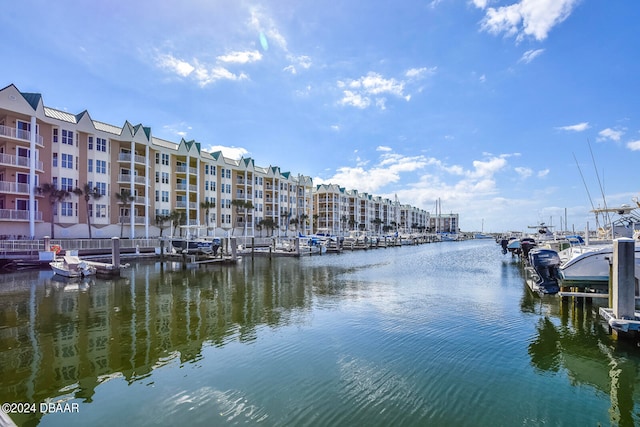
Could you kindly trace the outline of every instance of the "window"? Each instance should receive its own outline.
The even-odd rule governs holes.
[[[162,191],[162,202],[169,202],[169,192],[167,191]]]
[[[94,139],[93,136],[88,136],[88,148],[89,150],[93,150]]]
[[[226,184],[226,187],[227,191],[225,191],[229,194],[231,194],[231,186],[230,184]]]
[[[52,161],[52,165],[53,167],[57,167],[58,165],[58,153],[53,153]]]
[[[160,153],[156,152],[155,155],[155,162],[156,164],[160,164]]]
[[[107,215],[107,206],[103,204],[97,204],[96,207],[96,218],[105,218]]]
[[[98,189],[100,195],[104,196],[107,194],[106,187],[106,183],[102,182],[96,182],[95,187],[96,188]]]
[[[164,184],[168,184],[169,182],[169,173],[163,172],[162,175],[162,183]]]
[[[162,153],[162,164],[165,165],[169,166],[169,154]]]
[[[107,167],[106,164],[108,163],[104,160],[96,160],[96,173],[106,174]]]
[[[155,201],[158,202],[159,202],[160,199],[159,190],[155,190]]]
[[[89,203],[91,204],[88,204],[88,215],[89,217],[93,217],[93,204]]]
[[[160,172],[155,172],[155,182],[158,183],[160,182]]]
[[[107,143],[106,139],[102,138],[96,138],[96,150],[98,151],[107,152],[106,146],[107,148]]]
[[[59,135],[59,130],[56,128],[54,128],[53,131],[53,143],[58,143]]]
[[[61,142],[64,144],[71,145],[73,145],[73,131],[64,130],[63,128],[62,133],[62,138]]]
[[[61,156],[61,166],[62,168],[66,168],[73,169],[73,155],[69,154],[62,153]]]
[[[88,172],[93,172],[93,159],[88,159]]]
[[[61,178],[61,188],[62,190],[71,191],[73,190],[73,179],[71,178],[63,178],[65,177]]]
[[[61,205],[61,216],[73,216],[73,203],[71,202],[62,202]]]
[[[209,175],[209,165],[207,164],[205,164],[205,175]]]
[[[226,171],[226,176],[229,180],[231,177],[231,171],[232,170],[228,169]]]

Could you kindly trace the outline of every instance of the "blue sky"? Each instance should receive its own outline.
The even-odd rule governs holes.
[[[595,225],[590,209],[604,204],[600,186],[609,206],[631,202],[640,193],[637,170],[640,165],[640,33],[640,2],[587,0],[406,0],[400,1],[358,0],[322,2],[305,0],[235,1],[202,0],[124,1],[21,0],[5,4],[0,19],[0,35],[4,42],[0,86],[14,83],[21,91],[42,93],[47,106],[75,113],[88,110],[93,119],[121,126],[125,120],[151,127],[154,136],[176,142],[194,139],[210,150],[222,149],[228,157],[253,157],[259,166],[279,165],[283,170],[312,176],[315,183],[332,183],[371,194],[394,198],[434,213],[436,200],[440,199],[443,212],[459,212],[461,229],[491,231],[522,230],[541,221],[559,227],[567,211],[569,229]]]

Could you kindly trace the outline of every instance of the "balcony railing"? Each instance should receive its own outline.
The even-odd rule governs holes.
[[[30,166],[30,158],[21,156],[10,155],[6,154],[0,154],[0,164],[10,166],[15,166],[29,168]],[[36,165],[37,170],[43,170],[43,162],[37,160]]]
[[[130,183],[133,176],[133,179],[134,183],[139,184],[146,184],[146,177],[142,176],[127,174],[119,174],[118,177],[118,182],[125,182]]]
[[[187,171],[187,166],[185,165],[178,165],[176,168],[176,172],[179,173],[186,173]],[[190,174],[198,175],[197,174],[197,169],[192,167],[189,167],[188,170]]]
[[[131,153],[124,153],[120,152],[118,156],[118,161],[126,162],[130,162],[132,157]],[[142,164],[146,164],[146,158],[143,156],[138,155],[134,155],[134,162],[137,163]]]
[[[31,132],[29,131],[13,128],[4,125],[0,125],[0,135],[3,136],[21,140],[24,141],[30,141],[31,136]],[[43,137],[40,135],[36,135],[36,144],[43,146]]]
[[[126,225],[131,223],[131,217],[129,216],[120,216],[119,219],[119,223],[122,223]],[[134,219],[134,223],[137,224],[145,224],[146,217],[142,216],[135,216]]]
[[[0,193],[19,194],[23,194],[28,195],[31,191],[30,184],[12,182],[4,181],[0,181]]]
[[[23,210],[0,209],[0,220],[25,221],[29,221],[29,212],[31,211]],[[35,221],[42,221],[42,211],[35,211]]]
[[[176,201],[176,208],[186,208],[187,206],[188,205],[190,209],[194,209],[198,207],[198,205],[196,202]]]
[[[176,190],[184,191],[188,190],[186,189],[188,188],[190,192],[197,192],[197,186],[195,185],[188,185],[188,187],[186,183],[177,183],[176,186]]]

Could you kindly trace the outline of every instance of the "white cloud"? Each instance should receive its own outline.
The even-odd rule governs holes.
[[[566,131],[581,132],[586,130],[590,128],[588,122],[583,122],[573,125],[571,125],[558,127],[555,129]]]
[[[187,62],[176,58],[171,55],[168,54],[164,55],[160,55],[156,58],[156,62],[159,67],[168,70],[177,74],[182,77],[187,77],[195,70],[194,66]]]
[[[387,146],[378,146],[376,149],[376,151],[379,151],[388,152],[392,151],[392,148]]]
[[[242,64],[247,63],[254,62],[258,61],[262,59],[262,54],[258,51],[242,51],[232,52],[228,54],[219,56],[216,58],[220,61],[226,63],[238,63]]]
[[[514,169],[518,175],[522,178],[526,178],[530,177],[533,173],[532,169],[523,167],[515,167]]]
[[[618,142],[620,140],[624,133],[624,131],[616,130],[610,128],[606,128],[598,133],[599,137],[598,140],[601,141],[610,140]]]
[[[213,153],[219,151],[221,151],[224,157],[237,160],[250,153],[249,151],[244,148],[240,147],[228,146],[214,145],[204,150]]]
[[[159,54],[156,58],[156,64],[161,68],[184,78],[189,77],[196,81],[199,86],[203,87],[220,80],[229,80],[236,81],[248,79],[248,75],[242,72],[238,74],[234,73],[223,67],[218,65],[213,66],[200,64],[199,61],[194,59],[192,63],[175,57],[170,54]]]
[[[487,8],[488,1],[484,0],[473,0],[475,6],[486,11],[485,17],[482,21],[482,29],[493,34],[503,33],[507,36],[516,36],[517,42],[527,37],[532,37],[539,41],[545,40],[552,28],[567,19],[580,0],[522,0],[513,4],[496,8],[491,7]]]
[[[637,141],[632,141],[627,143],[627,148],[628,148],[633,151],[640,151],[640,140],[635,140]]]
[[[544,52],[545,49],[537,49],[535,50],[529,50],[524,53],[520,59],[519,62],[530,63],[534,59]]]
[[[549,174],[550,170],[549,169],[546,169],[539,171],[537,174],[538,177],[541,178],[545,177]]]
[[[343,98],[338,102],[342,105],[348,105],[363,109],[373,105],[384,110],[386,106],[387,99],[386,95],[391,95],[408,101],[412,98],[410,94],[404,94],[405,86],[407,82],[393,78],[385,78],[380,74],[373,72],[369,72],[368,74],[357,79],[346,81],[337,81],[337,87],[343,90]],[[416,71],[414,74],[420,72]]]
[[[406,77],[412,79],[417,79],[421,78],[426,75],[432,75],[436,73],[437,69],[435,66],[430,68],[425,67],[419,68],[412,68],[406,71],[405,74]]]
[[[363,109],[368,107],[371,103],[370,99],[361,95],[348,90],[343,91],[343,98],[338,102],[342,105],[348,105]]]
[[[248,79],[247,75],[243,73],[237,74],[231,72],[227,69],[223,67],[217,66],[209,69],[202,67],[197,68],[195,73],[195,77],[199,85],[203,87],[220,80],[229,80],[236,81]]]

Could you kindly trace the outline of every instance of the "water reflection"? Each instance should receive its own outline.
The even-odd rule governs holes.
[[[300,269],[299,262],[278,262],[267,267],[259,265],[167,271],[158,264],[138,264],[125,273],[127,278],[115,280],[96,279],[72,281],[59,279],[49,271],[0,275],[0,400],[14,402],[26,401],[41,402],[51,398],[75,397],[90,403],[97,385],[114,376],[123,376],[129,383],[144,377],[155,368],[177,357],[182,363],[199,360],[204,343],[221,346],[230,341],[250,342],[256,339],[256,328],[261,325],[272,327],[302,322],[309,309],[314,288],[319,295],[340,293],[340,286],[333,286],[331,278],[336,272],[326,268]]]
[[[542,372],[567,374],[573,386],[590,387],[612,398],[609,413],[611,424],[621,426],[635,426],[634,416],[635,402],[639,401],[640,380],[638,376],[639,352],[635,342],[627,340],[616,340],[609,334],[605,325],[598,313],[598,301],[586,302],[582,299],[568,299],[562,300],[556,296],[547,296],[539,297],[531,293],[525,286],[521,307],[523,312],[542,314],[536,325],[536,333],[528,347],[532,365]]]

